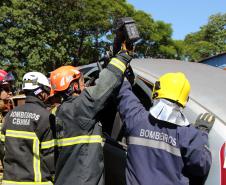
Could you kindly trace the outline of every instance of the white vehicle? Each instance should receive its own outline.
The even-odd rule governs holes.
[[[211,112],[216,116],[215,124],[209,134],[209,144],[212,155],[212,164],[208,178],[205,184],[208,185],[226,185],[226,117],[226,71],[221,69],[204,64],[199,63],[185,62],[175,60],[157,59],[134,59],[131,64],[135,75],[135,84],[133,88],[134,92],[148,110],[151,105],[151,93],[154,82],[162,75],[169,72],[184,72],[191,85],[191,91],[189,101],[186,106],[184,112],[190,122],[191,123],[195,123],[196,118],[200,113]],[[106,179],[108,185],[121,185],[125,184],[124,175],[124,171],[126,152],[126,145],[122,142],[122,138],[119,131],[121,127],[120,119],[116,116],[112,132],[107,134],[112,138],[107,137],[104,149],[105,157]],[[96,75],[98,71],[98,68],[92,67],[86,74],[89,76]],[[112,120],[108,121],[112,123]]]

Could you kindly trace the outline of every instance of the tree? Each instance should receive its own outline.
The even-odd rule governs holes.
[[[57,50],[50,47],[49,41],[54,39],[57,34],[53,31],[47,30],[43,23],[42,16],[42,11],[45,7],[45,4],[40,1],[36,0],[27,0],[23,1],[17,0],[10,1],[4,1],[0,9],[0,57],[2,65],[7,64],[10,66],[17,66],[16,72],[23,73],[26,71],[35,70],[45,72],[45,68],[50,61],[62,56],[65,52],[65,49],[62,47],[58,47]]]
[[[142,11],[135,11],[133,17],[135,19],[139,29],[142,40],[142,42],[137,46],[136,51],[139,57],[143,57],[162,58],[175,58],[179,57],[180,53],[176,52],[178,51],[178,47],[172,38],[172,29],[170,24],[165,23],[162,21],[154,21],[152,17],[148,14]]]
[[[114,14],[118,14],[119,7],[114,6],[113,2],[109,0],[102,1],[80,0],[75,1],[67,0],[52,1],[50,0],[22,0],[5,0],[1,1],[0,14],[0,60],[2,65],[8,64],[8,66],[16,66],[18,72],[23,73],[26,71],[35,70],[47,73],[57,67],[66,64],[74,64],[78,65],[77,60],[83,58],[84,63],[88,63],[89,60],[93,61],[97,60],[100,48],[104,46],[101,40],[104,36],[112,27],[112,21]],[[123,4],[123,1],[119,3]]]
[[[190,61],[198,61],[204,58],[218,54],[226,51],[226,14],[217,14],[209,17],[209,19],[208,24],[201,27],[199,31],[194,33],[188,34],[185,38],[184,43],[185,41],[185,50],[187,57]]]
[[[171,38],[172,32],[171,25],[160,21],[155,22],[151,16],[142,11],[135,10],[133,6],[128,4],[126,0],[118,0],[116,1],[108,0],[24,0],[2,0],[0,3],[0,62],[6,68],[10,68],[15,67],[19,77],[27,71],[38,71],[47,73],[60,66],[68,64],[77,66],[78,65],[96,62],[110,44],[112,45],[114,35],[113,31],[114,23],[118,18],[129,16],[133,17],[136,21],[139,29],[143,44],[137,47],[138,56],[143,57],[173,58],[178,57],[178,47]]]

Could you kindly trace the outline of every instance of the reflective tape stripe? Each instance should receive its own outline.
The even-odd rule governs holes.
[[[117,58],[113,58],[110,62],[110,64],[114,65],[116,67],[122,71],[124,73],[126,69],[126,68],[125,64],[118,59]]]
[[[39,154],[40,148],[40,143],[38,138],[35,132],[20,131],[14,130],[6,130],[6,137],[11,137],[23,139],[29,139],[33,140],[33,164],[34,176],[34,180],[33,184],[41,182],[42,177],[40,167],[40,152]],[[12,184],[11,182],[15,183],[19,183],[21,182],[8,181],[6,182]]]
[[[35,133],[33,132],[22,131],[10,130],[6,130],[6,136],[9,137],[23,138],[28,139],[36,139],[37,137]]]
[[[13,181],[3,180],[2,183],[2,185],[19,185],[17,184],[26,185],[53,185],[53,183],[49,181],[47,182],[21,182]]]
[[[41,149],[47,149],[53,147],[57,144],[56,141],[57,140],[51,140],[49,141],[41,142]]]
[[[88,136],[90,135],[86,135],[84,136],[80,136],[68,138],[60,139],[57,140],[57,145],[60,146],[69,146],[79,144],[97,143],[101,143],[102,141],[102,139],[100,135],[94,135]]]
[[[37,182],[41,182],[41,175],[40,166],[40,162],[39,147],[39,142],[38,138],[37,138],[33,140],[33,158],[34,174],[34,181]]]
[[[174,155],[181,157],[180,149],[170,145],[169,144],[162,141],[159,141],[142,138],[136,137],[129,137],[128,140],[129,144],[144,146],[154,148],[163,150],[168,152]]]
[[[5,142],[5,135],[4,135],[0,133],[0,140],[1,142]]]

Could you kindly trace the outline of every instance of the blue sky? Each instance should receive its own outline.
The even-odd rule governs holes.
[[[161,20],[172,25],[173,31],[173,39],[183,39],[188,33],[199,31],[200,27],[208,23],[208,16],[218,13],[226,13],[226,0],[126,0],[136,8],[134,9],[142,10],[147,13],[151,14],[154,20]]]

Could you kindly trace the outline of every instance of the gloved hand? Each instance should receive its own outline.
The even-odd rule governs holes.
[[[199,129],[208,133],[209,133],[215,121],[215,116],[213,114],[209,113],[204,113],[200,114],[197,118],[195,123],[195,127]]]
[[[135,76],[133,70],[130,65],[129,65],[126,70],[125,72],[125,76],[130,83],[132,87],[135,83],[134,84],[135,78]]]
[[[130,62],[132,59],[133,58],[129,55],[128,54],[126,51],[122,51],[120,52],[114,57],[118,59],[125,64],[126,68]]]

